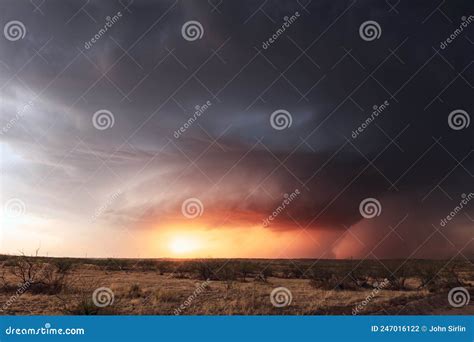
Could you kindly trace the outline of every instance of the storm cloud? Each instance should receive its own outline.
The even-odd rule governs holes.
[[[469,121],[473,114],[473,42],[472,3],[468,0],[436,7],[431,1],[408,2],[395,5],[376,1],[268,1],[224,1],[220,3],[192,1],[48,1],[40,4],[9,0],[1,2],[2,28],[15,20],[25,25],[24,39],[12,40],[5,33],[0,40],[0,116],[2,156],[2,200],[21,199],[30,214],[63,223],[75,222],[78,235],[101,207],[95,227],[126,227],[131,231],[140,231],[158,222],[158,226],[182,221],[181,204],[188,198],[198,198],[205,206],[201,219],[209,228],[259,226],[296,188],[301,194],[265,228],[276,232],[298,230],[329,232],[333,238],[326,247],[332,257],[437,257],[474,256],[473,233],[474,208],[470,202],[444,227],[439,224],[474,188],[473,124],[453,128],[451,112]],[[368,197],[380,202],[380,214],[372,219],[361,215],[359,204]],[[366,21],[375,21],[379,28],[379,39],[363,39],[359,29]],[[201,39],[186,39],[181,28],[190,21],[198,22],[202,28]],[[459,27],[464,28],[448,46],[439,47]],[[271,118],[275,111],[280,117],[282,128]],[[305,257],[317,257],[319,252],[304,251]],[[104,122],[95,120],[100,113]]]

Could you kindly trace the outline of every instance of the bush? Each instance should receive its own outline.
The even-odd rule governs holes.
[[[120,298],[115,295],[114,300],[109,306],[100,307],[94,304],[93,297],[94,290],[100,286],[96,283],[93,284],[89,283],[88,289],[83,289],[79,291],[74,292],[73,296],[62,297],[61,295],[57,295],[57,298],[61,301],[62,311],[64,314],[77,315],[110,315],[119,314],[118,308],[120,305]]]
[[[22,256],[14,259],[12,267],[12,274],[19,279],[20,282],[24,284],[34,284],[40,281],[42,266],[41,264],[32,258],[24,256]]]
[[[421,280],[421,287],[428,289],[430,292],[434,292],[445,289],[449,289],[454,287],[465,286],[464,282],[461,279],[456,271],[456,266],[448,267],[443,267],[432,265],[425,265],[419,268],[418,273]]]
[[[181,300],[180,296],[175,291],[171,290],[163,289],[159,289],[156,293],[156,297],[158,301],[166,303],[173,303],[180,302]]]
[[[157,269],[157,263],[153,260],[141,260],[137,263],[136,267],[142,271],[156,271]]]
[[[348,265],[337,270],[338,269],[333,268],[330,270],[326,267],[318,265],[314,266],[310,273],[310,285],[313,287],[326,290],[356,290],[360,288],[363,281],[359,281],[355,270],[353,270],[351,265]]]
[[[273,271],[271,268],[267,267],[264,268],[264,269],[256,274],[254,278],[254,281],[261,282],[268,282],[268,277],[272,276],[273,275]]]
[[[420,287],[427,289],[431,292],[436,291],[439,287],[441,280],[441,276],[439,267],[432,265],[424,265],[418,267],[418,278],[420,279],[421,283]]]
[[[246,261],[242,261],[237,264],[237,268],[236,270],[238,275],[241,279],[242,281],[246,281],[246,278],[251,275],[254,272],[255,268],[253,264],[252,266],[252,263]]]
[[[17,285],[11,284],[7,282],[5,275],[5,269],[3,269],[1,274],[0,275],[0,290],[3,292],[15,292],[18,290],[19,286]]]
[[[130,268],[129,262],[127,260],[121,259],[115,259],[109,258],[106,263],[105,265],[105,269],[109,271],[120,271],[129,270]]]
[[[209,263],[206,263],[202,262],[204,263],[199,263],[199,265],[197,265],[198,279],[203,280],[218,280],[217,276],[214,273]]]
[[[60,268],[56,265],[50,265],[46,264],[43,268],[37,282],[30,285],[30,290],[32,293],[53,295],[61,292],[68,287],[68,271],[63,268]]]
[[[395,290],[401,291],[402,290],[411,290],[407,286],[407,279],[418,276],[417,271],[413,263],[403,263],[399,265],[396,263],[391,263],[386,265],[385,264],[386,268],[382,271],[384,272],[384,276],[389,282],[389,288]]]
[[[140,286],[137,282],[136,284],[131,285],[131,286],[128,292],[128,296],[133,298],[137,298],[141,297],[142,294]]]
[[[37,294],[46,294],[51,295],[58,294],[66,288],[68,284],[68,278],[69,272],[73,263],[60,260],[55,261],[51,264],[42,263],[37,259],[30,257],[23,256],[15,258],[15,262],[11,271],[14,276],[18,278],[19,282],[32,293]]]
[[[238,272],[237,272],[234,264],[229,263],[217,270],[217,280],[226,281],[233,281],[237,280],[238,276]]]
[[[74,264],[71,260],[67,259],[58,259],[53,262],[54,266],[55,266],[58,273],[65,274],[69,273],[71,271]]]
[[[63,310],[66,313],[73,315],[96,315],[100,312],[100,308],[96,306],[93,302],[91,298],[82,298],[77,302],[73,305]]]

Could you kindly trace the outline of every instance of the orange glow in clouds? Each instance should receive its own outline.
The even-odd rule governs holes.
[[[174,254],[179,255],[185,255],[194,252],[199,249],[201,245],[197,239],[192,237],[184,236],[176,236],[170,241],[169,246],[170,251]]]
[[[147,239],[149,247],[147,253],[151,257],[192,258],[283,258],[307,257],[325,253],[319,249],[324,239],[319,233],[300,230],[273,230],[269,228],[265,228],[260,225],[235,227],[209,227],[203,224],[196,224],[192,222],[187,224],[177,224],[160,226],[153,229],[152,236]]]

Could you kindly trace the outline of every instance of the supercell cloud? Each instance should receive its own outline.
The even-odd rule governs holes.
[[[109,2],[49,1],[36,6],[28,1],[4,1],[0,6],[3,29],[12,21],[20,21],[19,38],[6,29],[0,39],[0,112],[2,160],[3,252],[13,253],[23,248],[19,235],[32,233],[31,244],[45,243],[52,254],[80,254],[89,248],[74,246],[74,236],[84,245],[96,243],[94,234],[126,230],[131,235],[188,224],[180,209],[187,198],[199,198],[205,211],[196,220],[204,230],[230,229],[247,235],[262,227],[265,218],[277,211],[277,215],[265,229],[277,235],[303,231],[319,239],[318,247],[292,250],[292,257],[473,257],[474,208],[468,199],[474,191],[473,110],[472,102],[474,75],[472,64],[474,29],[471,1],[443,5],[444,17],[429,0],[392,6],[376,1],[311,1],[306,4],[287,1],[261,2],[249,1],[212,3],[193,1],[149,1]],[[375,198],[380,204],[376,217],[365,218],[358,207],[365,198]],[[20,216],[11,221],[7,216],[18,209],[7,207],[10,199],[20,200]],[[299,195],[282,209],[286,197],[298,189]],[[91,254],[109,256],[98,247],[90,247]],[[363,23],[371,21],[373,32],[360,30]],[[454,211],[455,215],[443,226],[440,221]],[[68,248],[57,247],[67,240]],[[148,250],[146,256],[158,256]]]

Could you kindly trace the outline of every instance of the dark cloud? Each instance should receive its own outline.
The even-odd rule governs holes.
[[[198,196],[205,204],[209,225],[258,225],[281,204],[284,195],[299,189],[302,194],[267,228],[277,230],[305,229],[344,232],[351,228],[364,241],[358,256],[372,251],[377,256],[409,256],[431,233],[441,218],[460,202],[462,194],[473,192],[474,163],[472,125],[462,130],[452,130],[448,124],[448,114],[462,108],[472,117],[473,72],[472,63],[473,22],[444,50],[440,46],[472,11],[472,2],[466,0],[443,5],[441,11],[430,1],[392,5],[376,1],[317,1],[303,2],[275,1],[262,5],[253,1],[212,3],[192,1],[179,2],[169,1],[91,2],[85,5],[70,1],[49,1],[36,7],[27,1],[7,1],[1,2],[2,26],[11,20],[21,20],[27,28],[26,38],[15,43],[2,38],[0,52],[1,122],[4,166],[4,188],[7,196],[31,198],[31,210],[83,220],[119,189],[121,194],[107,209],[104,218],[111,223],[132,227],[179,218],[182,200]],[[462,248],[464,254],[473,253],[473,245],[463,246],[472,236],[473,205],[468,206],[419,252],[424,256],[453,256]],[[362,219],[358,204],[368,196],[380,200],[383,213],[375,220]],[[183,23],[197,19],[205,29],[202,40],[188,42],[180,35]],[[359,25],[368,20],[377,20],[382,30],[380,39],[368,43],[359,36]],[[105,130],[95,129],[91,121],[95,112],[104,108],[114,114],[114,126]],[[270,124],[271,113],[282,108],[291,114],[292,126],[276,131]],[[297,11],[300,17],[266,49],[261,46]],[[88,49],[84,47],[119,10],[123,16]],[[174,135],[193,115],[195,106],[212,103],[177,139]],[[374,105],[387,107],[354,138],[354,133],[372,114]],[[376,245],[405,216],[397,231],[400,236],[392,232],[382,249]],[[344,244],[352,246],[355,241],[343,240],[334,255],[343,255]],[[32,107],[21,113],[21,109],[29,101]]]

